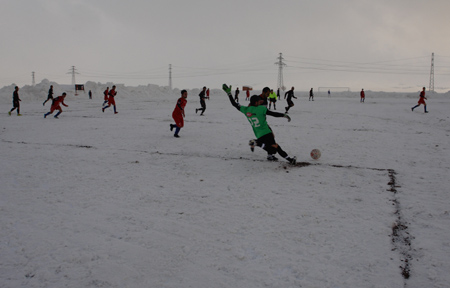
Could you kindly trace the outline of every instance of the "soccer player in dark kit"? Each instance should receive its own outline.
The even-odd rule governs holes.
[[[17,109],[17,116],[23,116],[20,113],[20,103],[21,99],[19,97],[18,90],[19,92],[19,87],[17,86],[15,86],[15,89],[13,93],[13,108],[7,113],[10,115],[12,114],[10,113],[16,109]]]
[[[205,96],[206,91],[206,87],[203,87],[203,88],[199,95],[200,99],[201,108],[197,108],[196,110],[196,114],[198,111],[202,111],[203,112],[199,115],[203,116],[206,109]]]

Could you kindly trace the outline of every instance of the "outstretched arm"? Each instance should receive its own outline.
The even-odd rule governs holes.
[[[240,105],[237,103],[235,101],[231,93],[231,86],[228,87],[226,84],[223,84],[223,89],[227,94],[232,105],[233,106],[238,110],[240,111]]]

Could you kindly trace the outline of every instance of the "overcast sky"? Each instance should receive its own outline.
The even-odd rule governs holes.
[[[450,91],[450,0],[444,0],[195,0],[0,0],[0,26],[1,36],[0,87],[14,83],[20,86],[31,84],[34,70],[36,84],[45,79],[62,84],[70,84],[72,80],[70,70],[73,65],[76,69],[76,82],[82,84],[87,81],[120,83],[133,86],[150,84],[169,85],[169,64],[172,64],[172,84],[174,88],[196,88],[204,86],[218,88],[225,82],[234,86],[250,85],[258,89],[277,86],[279,52],[284,54],[283,82],[286,87],[295,86],[297,90],[308,90],[312,87],[350,87],[354,92],[361,89],[381,91],[418,91],[421,86],[429,86],[431,66],[431,53],[435,53],[434,82],[436,92]]]

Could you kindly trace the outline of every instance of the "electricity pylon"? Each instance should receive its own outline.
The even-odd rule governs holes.
[[[432,53],[431,64],[430,78],[429,87],[429,92],[434,92],[434,53]]]
[[[277,88],[282,90],[284,91],[285,89],[283,81],[283,66],[285,66],[287,65],[283,62],[284,58],[282,57],[282,53],[279,53],[279,57],[277,59],[279,60],[274,64],[278,65],[278,75]]]

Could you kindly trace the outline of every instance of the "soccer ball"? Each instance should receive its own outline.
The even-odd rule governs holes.
[[[310,152],[310,156],[315,160],[317,160],[321,157],[321,153],[319,149],[314,149]]]

